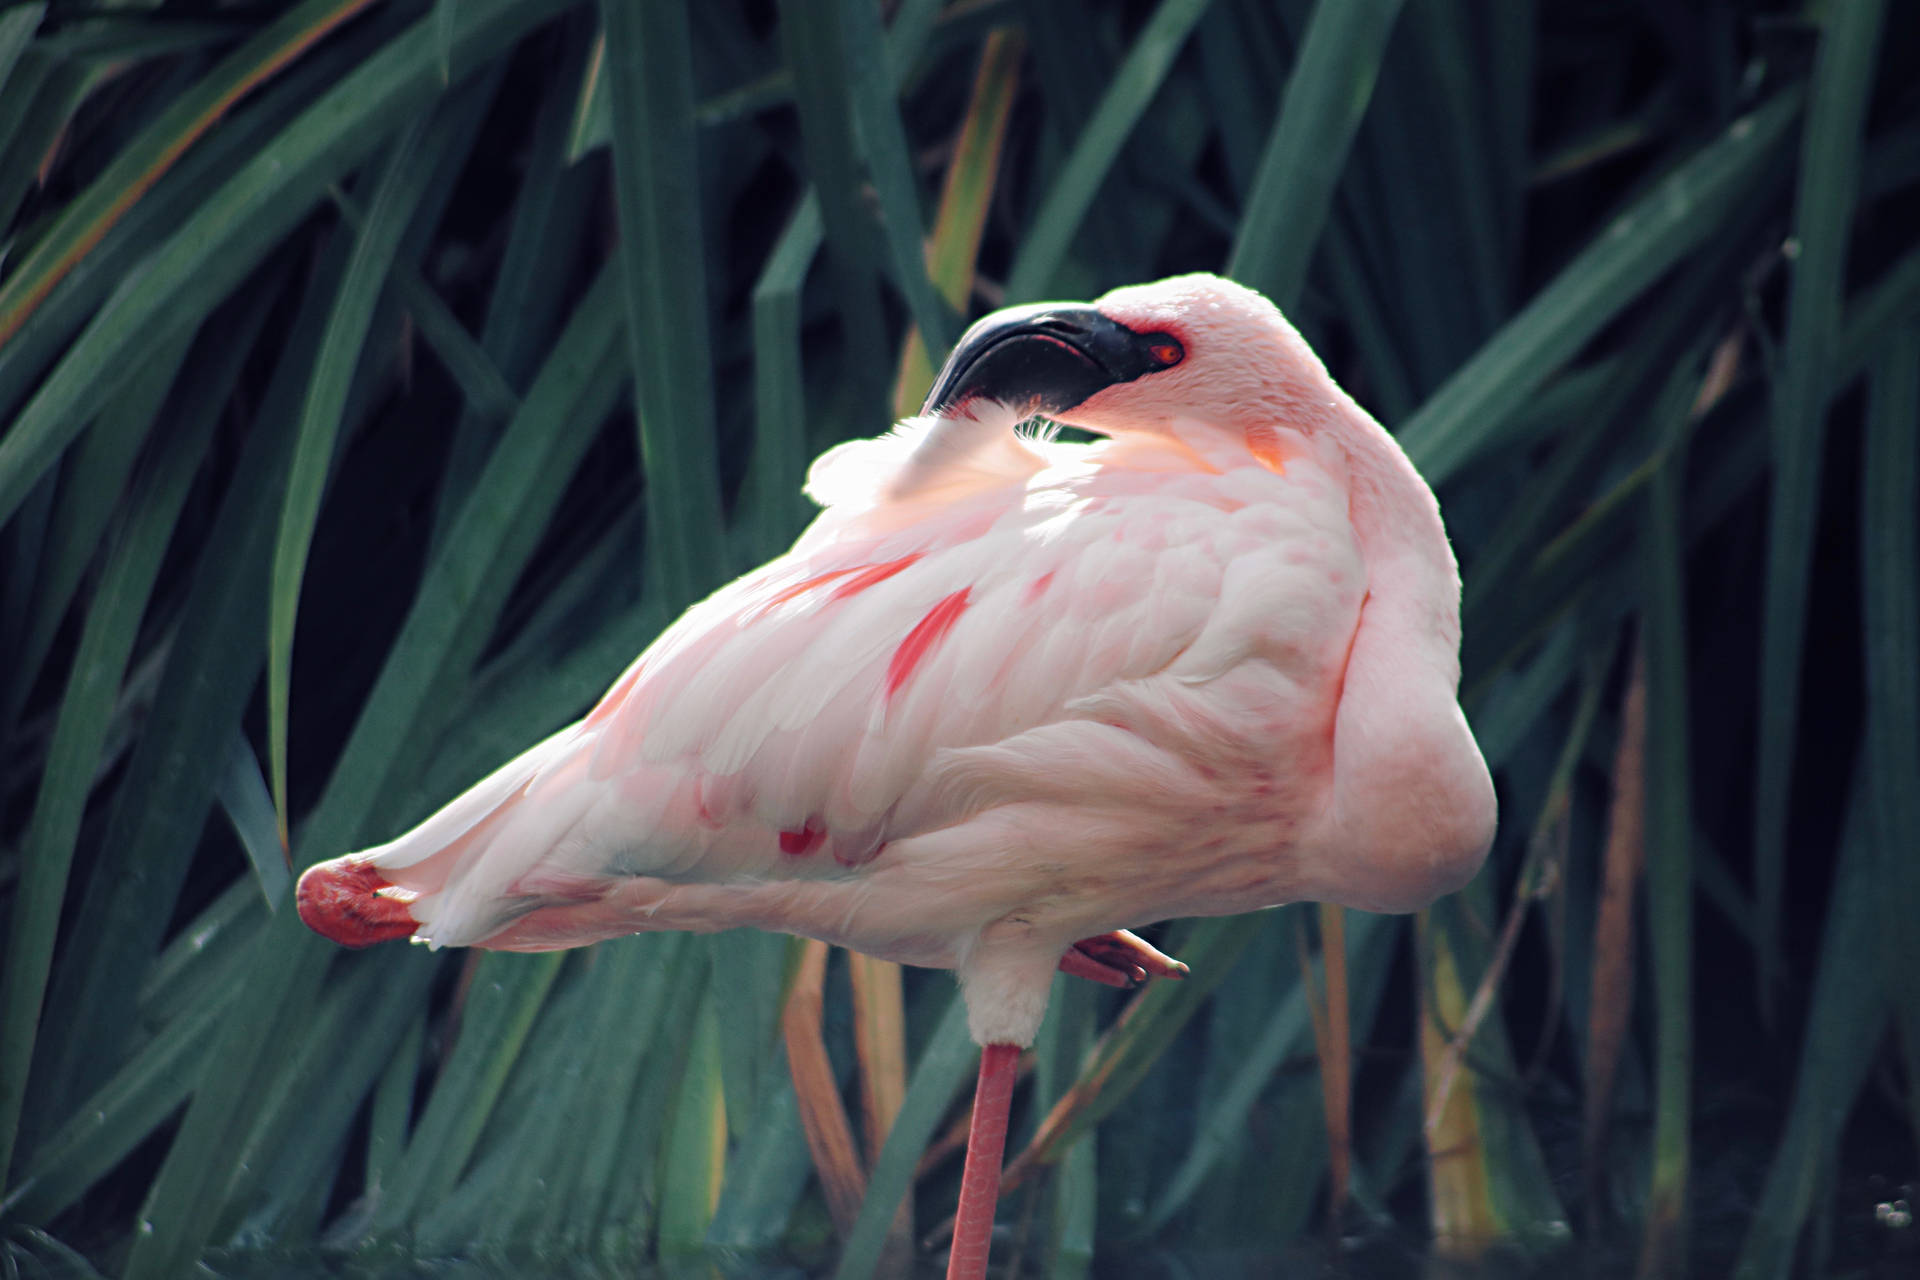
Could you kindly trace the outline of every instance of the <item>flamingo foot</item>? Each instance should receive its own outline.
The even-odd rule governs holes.
[[[1119,930],[1077,941],[1062,957],[1058,967],[1068,974],[1120,988],[1129,988],[1145,981],[1149,975],[1173,979],[1184,978],[1189,971],[1185,964],[1163,953],[1129,931]]]
[[[341,945],[358,948],[384,941],[412,936],[418,925],[407,904],[413,895],[394,888],[371,863],[341,858],[313,865],[301,876],[296,889],[296,907],[301,920],[316,932]]]
[[[948,1262],[947,1280],[983,1280],[988,1265],[1012,1093],[1016,1078],[1020,1046],[1007,1043],[983,1045],[958,1204]]]

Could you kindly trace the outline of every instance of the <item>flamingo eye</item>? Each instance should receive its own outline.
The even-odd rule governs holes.
[[[1168,335],[1155,335],[1155,340],[1149,344],[1148,351],[1153,360],[1163,369],[1179,364],[1184,358],[1184,350],[1180,343]]]

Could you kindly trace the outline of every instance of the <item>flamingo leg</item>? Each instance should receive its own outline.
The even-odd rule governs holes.
[[[983,1280],[987,1269],[1012,1095],[1020,1050],[1015,1044],[997,1043],[983,1046],[946,1280]]]

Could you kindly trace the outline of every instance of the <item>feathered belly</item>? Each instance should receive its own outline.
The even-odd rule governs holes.
[[[1248,750],[1190,762],[1195,783],[1181,795],[1123,808],[1114,827],[1114,844],[1105,857],[1093,857],[1080,885],[1068,885],[1060,901],[1105,901],[1112,921],[1102,928],[1131,927],[1173,917],[1231,915],[1295,900],[1305,888],[1299,840],[1327,802],[1332,776],[1330,745],[1321,725],[1286,725],[1242,741]]]
[[[1069,945],[1075,939],[1179,916],[1232,914],[1300,897],[1298,833],[1315,819],[1330,786],[1332,699],[1307,692],[1258,661],[1201,685],[1157,693],[1145,682],[1129,696],[1103,699],[1094,718],[1060,720],[993,745],[946,752],[893,817],[892,836],[872,860],[856,867],[822,867],[816,876],[680,881],[642,873],[601,881],[595,902],[550,906],[487,944],[520,948],[564,945],[635,928],[712,929],[748,925],[824,939],[888,959],[935,967],[956,966],[982,931],[1012,925]]]
[[[892,842],[864,875],[857,911],[879,931],[915,936],[1017,918],[1045,931],[1076,937],[1183,915],[1229,915],[1297,897],[1297,834],[1317,817],[1331,783],[1332,696],[1306,692],[1263,663],[1249,663],[1206,685],[1166,691],[1143,686],[1129,695],[1104,697],[1092,718],[1059,721],[994,745],[947,753],[929,774],[926,793],[913,799],[927,810],[965,813],[965,818]]]

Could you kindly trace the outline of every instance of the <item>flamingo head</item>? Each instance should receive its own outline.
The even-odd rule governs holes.
[[[1176,424],[1195,422],[1237,432],[1252,422],[1286,421],[1308,431],[1351,407],[1306,343],[1266,297],[1233,282],[1203,272],[1114,290],[1091,304],[1046,304],[1009,308],[982,318],[959,340],[922,413],[949,413],[982,398],[1103,434],[1172,433]]]

